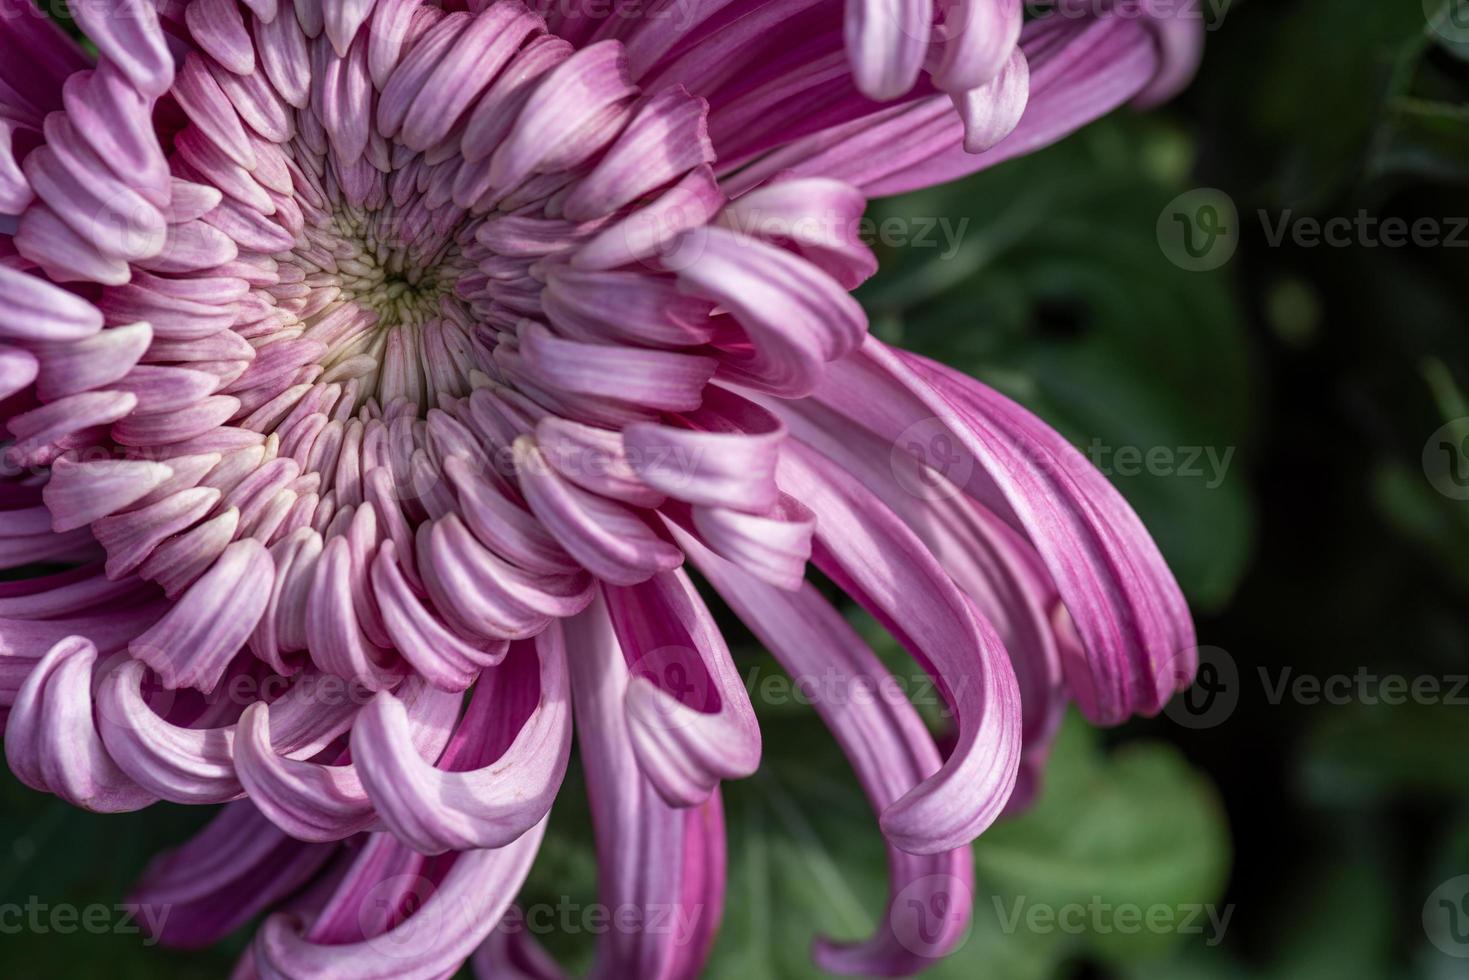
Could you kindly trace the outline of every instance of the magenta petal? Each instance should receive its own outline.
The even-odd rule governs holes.
[[[129,281],[130,275],[128,264],[119,258],[102,253],[94,243],[78,234],[48,205],[35,201],[22,214],[12,240],[17,251],[37,264],[55,282],[94,282],[109,285],[121,285]]]
[[[103,677],[98,689],[99,729],[109,752],[122,770],[156,795],[174,802],[219,803],[237,799],[243,792],[233,765],[234,725],[209,728],[184,728],[161,717],[140,691],[146,669],[140,661],[126,659]],[[350,727],[357,705],[346,697],[320,698],[319,674],[300,679],[272,704],[272,744],[277,752],[299,758],[313,756]],[[165,703],[172,703],[172,695],[160,696]]]
[[[987,84],[1009,63],[1019,40],[1024,17],[1022,0],[960,0],[956,9],[949,13],[943,28],[943,56],[934,71],[934,81],[940,89],[955,93],[977,88]]]
[[[630,673],[625,704],[630,738],[642,772],[671,806],[691,806],[705,800],[721,780],[748,777],[758,766],[761,748],[760,731],[747,695],[714,620],[683,571],[675,569],[632,587],[603,586],[606,609]]]
[[[697,564],[769,651],[777,657],[799,687],[805,685],[830,697],[817,696],[813,704],[842,746],[874,808],[881,813],[939,770],[943,761],[933,738],[905,695],[890,686],[891,675],[841,615],[809,583],[796,593],[780,592],[706,553],[696,553]],[[817,961],[822,968],[844,974],[891,976],[914,974],[952,950],[966,935],[972,889],[972,856],[967,845],[917,856],[889,845],[890,889],[888,913],[872,938],[858,944],[838,944],[823,939],[817,945]],[[926,897],[942,889],[947,902],[937,932],[929,932]],[[909,903],[919,899],[920,918],[916,919]]]
[[[184,9],[185,21],[194,40],[217,61],[234,74],[249,75],[255,70],[254,48],[238,6],[233,0],[194,0]]]
[[[953,96],[954,103],[963,121],[965,133],[964,147],[967,152],[978,153],[988,150],[1005,140],[1021,122],[1029,96],[1029,65],[1023,52],[1016,51],[998,75],[982,86]]]
[[[63,531],[81,527],[133,504],[164,482],[173,473],[167,465],[147,461],[99,460],[75,462],[64,457],[53,463],[51,477],[43,491],[43,496],[53,516],[53,529]]]
[[[683,233],[702,228],[726,202],[709,166],[695,169],[649,204],[618,222],[606,227],[572,256],[571,267],[583,270],[606,270],[663,255],[670,256],[675,269],[687,261],[680,244]],[[699,254],[696,245],[692,254]]]
[[[261,68],[281,97],[291,106],[302,108],[308,105],[310,86],[310,66],[305,37],[295,16],[278,16],[268,21],[255,19],[253,30]]]
[[[405,738],[406,718],[402,706],[387,693],[378,694],[357,718],[351,741],[353,757],[364,786],[386,827],[408,846],[424,854],[505,847],[542,822],[560,786],[570,754],[571,712],[561,628],[554,624],[533,641],[514,644],[504,662],[484,672],[465,716],[436,768],[413,753]]]
[[[677,566],[682,562],[682,555],[641,512],[577,487],[554,471],[528,436],[515,442],[517,468],[530,509],[565,550],[585,568],[604,581],[630,585]]]
[[[1158,42],[1160,63],[1154,78],[1133,100],[1136,105],[1143,108],[1154,106],[1178,94],[1194,76],[1202,59],[1204,40],[1203,13],[1195,6],[1178,9],[1154,0],[1145,0],[1143,7]]]
[[[1115,724],[1136,713],[1154,714],[1192,675],[1193,626],[1178,585],[1136,515],[1117,492],[1075,448],[1033,415],[978,382],[911,355],[900,354],[870,340],[860,356],[843,363],[819,398],[893,445],[907,427],[931,418],[973,462],[965,491],[1006,521],[1033,545],[1060,592],[1087,652],[1083,663],[1069,658],[1065,665],[1068,685],[1084,711],[1099,723]],[[848,393],[867,392],[860,400]]]
[[[153,101],[137,91],[112,63],[104,62],[96,70],[71,75],[64,88],[64,105],[77,133],[118,177],[123,178],[155,206],[168,204],[169,169],[152,122]]]
[[[269,906],[293,892],[333,855],[335,847],[304,844],[288,838],[246,800],[228,805],[201,832],[180,847],[160,855],[148,867],[129,901],[139,905],[141,923],[149,934],[172,948],[197,948],[214,943]]]
[[[18,348],[0,347],[0,401],[23,390],[34,382],[39,372],[40,366],[34,354]]]
[[[699,407],[704,387],[718,366],[713,359],[696,355],[609,345],[589,344],[559,338],[540,325],[527,320],[519,333],[525,370],[542,385],[575,395],[627,401],[646,407],[671,411],[688,411]]]
[[[820,177],[776,181],[762,185],[732,201],[719,216],[719,224],[752,237],[789,243],[804,257],[836,279],[846,290],[854,289],[877,270],[876,257],[857,235],[867,202],[864,196],[852,185]]]
[[[643,103],[616,141],[587,176],[579,181],[562,208],[569,220],[584,221],[610,214],[628,203],[676,179],[697,166],[712,163],[716,157],[707,135],[708,103],[675,86],[658,93]]]
[[[374,826],[377,818],[354,765],[329,765],[281,757],[271,744],[269,728],[269,707],[263,703],[251,704],[240,718],[234,749],[235,771],[245,792],[270,823],[299,841],[322,842],[341,840]]]
[[[493,641],[481,644],[471,643],[449,630],[430,614],[423,601],[410,587],[398,562],[396,545],[390,540],[384,542],[373,565],[372,578],[374,590],[386,628],[401,655],[429,682],[445,690],[465,690],[474,682],[482,669],[500,662],[506,651],[506,641]]]
[[[103,316],[91,303],[40,278],[0,264],[0,290],[7,300],[0,308],[0,337],[18,340],[50,340],[59,341],[78,340],[96,333],[103,325]]]
[[[844,23],[847,47],[858,86],[871,98],[881,100],[893,99],[908,91],[916,81],[927,51],[933,13],[931,5],[921,0],[848,0]]]
[[[774,506],[780,494],[774,478],[779,448],[785,437],[784,425],[771,413],[724,388],[710,385],[699,408],[680,417],[681,426],[636,422],[626,427],[623,435],[630,467],[646,485],[684,502],[762,512]]]
[[[495,187],[507,190],[538,171],[564,168],[581,161],[600,148],[598,121],[636,91],[627,76],[626,56],[620,44],[603,41],[580,50],[546,74],[528,100],[504,141],[490,158],[490,181]]]
[[[712,552],[760,579],[782,589],[798,589],[805,579],[806,566],[812,552],[812,541],[816,520],[810,510],[789,495],[782,494],[777,503],[764,513],[754,513],[722,506],[694,506],[689,508],[687,518],[666,508],[664,513],[678,522]]]
[[[345,751],[330,749],[320,762],[300,759],[301,752],[283,753],[272,736],[269,706],[253,703],[240,718],[233,746],[235,771],[248,796],[277,827],[300,840],[319,842],[341,840],[366,829],[380,829],[382,824],[356,764]],[[457,719],[459,699],[411,679],[399,688],[396,702],[402,712],[401,750],[418,760],[438,758],[451,736],[451,727]],[[368,693],[360,689],[338,685],[319,688],[356,711]],[[315,683],[325,685],[328,679],[320,676]],[[281,706],[289,712],[290,703]]]
[[[404,145],[424,151],[446,137],[476,99],[496,78],[499,72],[521,47],[526,38],[541,28],[541,22],[531,11],[512,3],[491,3],[464,31],[457,34],[448,53],[436,63],[423,81],[404,120],[401,138]]]
[[[337,0],[337,2],[326,3],[322,6],[325,32],[338,56],[345,57],[358,30],[371,14],[375,0]]]
[[[125,390],[127,386],[117,384],[133,369],[152,341],[153,333],[149,323],[141,322],[109,328],[82,340],[58,343],[46,341],[34,343],[32,348],[41,360],[37,390],[38,397],[48,401],[91,389],[114,385],[119,390]]]
[[[147,0],[95,0],[75,5],[73,13],[79,26],[104,55],[117,65],[143,94],[156,97],[166,93],[173,80],[173,59],[168,47],[153,4]]]
[[[600,901],[608,908],[664,909],[678,929],[611,929],[600,938],[597,954],[597,976],[656,976],[691,980],[701,971],[722,915],[725,874],[723,809],[716,789],[697,805],[679,809],[667,802],[648,779],[626,718],[635,680],[601,602],[567,624],[567,635],[579,748],[587,778],[600,862]]]
[[[866,333],[866,315],[860,306],[836,281],[800,258],[778,247],[716,226],[690,233],[685,246],[694,254],[678,271],[681,287],[729,309],[747,335],[748,350],[721,362],[720,376],[742,385],[787,398],[803,397],[814,388],[827,364],[851,351]]]
[[[1044,21],[1028,26],[1021,48],[1030,65],[1029,98],[1014,132],[981,154],[968,151],[962,143],[962,125],[953,125],[920,144],[926,151],[920,158],[892,166],[880,163],[875,167],[852,161],[863,172],[860,180],[845,176],[871,196],[885,196],[946,182],[1043,148],[1138,96],[1157,75],[1159,61],[1153,33],[1134,19],[1109,16],[1093,21],[1064,18],[1060,43],[1031,43],[1030,37],[1043,37]],[[976,92],[991,92],[1005,106],[1020,93],[1005,88],[1003,75]],[[977,119],[974,107],[966,105],[962,114]],[[988,113],[982,118],[1004,118],[1008,112]]]
[[[75,805],[99,812],[135,811],[156,802],[157,798],[138,785],[117,766],[99,737],[92,719],[92,674],[98,651],[83,637],[70,637],[56,644],[37,664],[15,698],[5,728],[5,754],[12,772],[23,782],[36,789],[50,792]]]
[[[1001,814],[1015,782],[1021,747],[1021,707],[1014,673],[998,636],[908,527],[855,478],[812,450],[795,446],[782,460],[782,484],[817,515],[815,564],[882,622],[939,681],[959,720],[958,740],[943,768],[891,805],[882,816],[883,831],[904,851],[925,854],[949,850],[973,839]]]
[[[472,851],[459,854],[427,899],[397,925],[367,939],[353,942],[326,944],[310,941],[303,934],[301,922],[295,917],[281,912],[267,919],[253,945],[255,967],[266,980],[340,977],[346,975],[363,980],[435,980],[451,975],[495,927],[527,875],[545,832],[544,821],[502,849]],[[375,897],[369,894],[360,896],[356,908]]]

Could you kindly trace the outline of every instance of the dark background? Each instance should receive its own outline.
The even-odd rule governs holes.
[[[1153,530],[1195,607],[1214,697],[1101,735],[1072,720],[1062,734],[1043,798],[1029,814],[995,827],[976,846],[978,888],[973,935],[933,976],[1027,978],[1098,976],[1163,979],[1468,977],[1469,964],[1431,942],[1422,917],[1431,895],[1460,901],[1469,887],[1434,892],[1469,869],[1469,695],[1374,704],[1383,675],[1438,679],[1446,696],[1469,670],[1469,508],[1450,472],[1424,468],[1424,458],[1465,466],[1466,427],[1439,428],[1469,414],[1465,287],[1469,277],[1469,228],[1454,246],[1390,248],[1357,235],[1344,247],[1271,242],[1275,223],[1346,217],[1431,219],[1445,237],[1469,216],[1469,48],[1439,35],[1418,0],[1250,0],[1233,4],[1210,32],[1203,72],[1185,96],[1154,114],[1119,113],[1052,149],[950,187],[874,204],[872,217],[969,219],[956,252],[878,244],[884,272],[860,291],[878,335],[957,365],[1030,405],[1082,447],[1166,449],[1177,465],[1113,478]],[[809,708],[757,698],[768,750],[761,774],[726,791],[730,828],[730,904],[711,976],[805,976],[813,931],[860,936],[880,912],[886,872],[872,817]],[[6,776],[0,784],[0,902],[116,903],[149,855],[184,838],[204,814],[163,806],[123,817],[93,817],[26,790]],[[221,976],[247,937],[198,955],[148,950],[135,935],[0,935],[0,973],[34,976]],[[1173,909],[1178,919],[1204,903],[1231,914],[1221,942],[1184,929],[1124,933],[1104,911],[1078,934],[1004,927],[1013,908],[1127,905]],[[594,901],[594,867],[576,789],[562,799],[525,900],[550,904]],[[1237,250],[1213,271],[1185,271],[1161,229],[1202,200],[1232,203],[1237,214],[1218,246]],[[1301,676],[1352,678],[1333,702],[1274,691]],[[571,963],[586,962],[590,935],[547,938]],[[773,672],[759,650],[742,649],[741,671]],[[1205,452],[1229,463],[1217,480]],[[1182,466],[1198,449],[1200,475]]]

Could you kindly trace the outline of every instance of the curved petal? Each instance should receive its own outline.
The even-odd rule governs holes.
[[[0,306],[0,337],[15,340],[42,341],[76,341],[95,334],[103,327],[103,314],[89,302],[41,278],[0,265],[0,290],[6,297],[6,303]]]
[[[156,802],[157,797],[140,787],[113,762],[96,730],[92,716],[92,670],[98,650],[85,638],[73,636],[58,642],[36,665],[17,695],[6,722],[4,743],[6,759],[16,777],[32,788],[52,793],[79,807],[99,812],[118,812],[136,810]]]
[[[157,97],[168,91],[174,77],[173,60],[153,4],[147,0],[95,0],[75,5],[73,13],[79,26],[103,54],[119,67],[132,83],[145,95]]]
[[[848,0],[844,24],[847,48],[859,88],[872,99],[887,100],[900,96],[912,88],[918,77],[928,48],[934,6],[924,0]]]
[[[1025,13],[1021,0],[960,0],[941,29],[943,54],[933,73],[936,86],[946,91],[957,92],[978,88],[990,82],[1008,63],[1019,41]]]
[[[197,580],[161,620],[129,645],[133,655],[156,670],[167,688],[193,687],[207,694],[212,691],[232,658],[239,652],[266,608],[274,579],[274,565],[269,552],[258,541],[248,538],[231,543],[203,576]]]
[[[239,722],[233,749],[235,772],[250,801],[279,829],[299,841],[326,842],[341,840],[375,825],[377,816],[362,786],[355,765],[326,765],[281,757],[271,744],[269,728],[269,706],[261,701],[247,707]]]
[[[604,606],[600,601],[566,625],[579,751],[587,778],[599,859],[600,902],[609,909],[660,910],[660,927],[650,921],[639,928],[610,930],[600,938],[593,977],[610,979],[633,976],[691,980],[700,973],[722,916],[725,868],[722,804],[716,789],[697,805],[681,809],[666,801],[645,773],[627,719],[631,687],[636,682]]]
[[[626,707],[629,736],[644,774],[672,806],[690,806],[705,800],[721,780],[747,777],[758,767],[761,743],[758,724],[717,625],[684,572],[676,569],[631,587],[603,585],[603,595],[617,641],[633,677],[628,683]]]
[[[743,349],[729,352],[720,362],[720,378],[786,398],[802,397],[815,388],[826,365],[854,349],[866,333],[867,323],[863,309],[834,279],[802,259],[778,247],[720,227],[706,227],[687,234],[686,247],[694,254],[679,265],[678,274],[681,288],[726,307],[744,330],[748,342]]]
[[[227,805],[205,828],[184,845],[160,855],[148,865],[129,900],[143,910],[139,918],[152,937],[170,947],[190,949],[211,945],[292,892],[318,871],[337,850],[334,846],[306,844],[288,837],[246,800]]]
[[[623,431],[630,466],[643,482],[676,499],[695,504],[732,507],[753,512],[765,511],[776,503],[780,494],[774,478],[776,461],[786,433],[780,419],[766,409],[722,387],[713,384],[706,389],[699,409],[668,418],[668,423],[631,423]]]
[[[901,848],[912,853],[933,853],[952,849],[973,839],[1000,815],[1015,783],[1020,753],[1021,706],[1014,673],[998,636],[908,527],[856,479],[813,450],[797,444],[782,458],[781,483],[817,515],[815,564],[887,627],[939,681],[959,720],[958,740],[942,769],[890,806],[882,816],[883,831]]]
[[[937,745],[901,689],[892,690],[891,675],[841,615],[808,583],[796,592],[781,592],[694,546],[693,557],[700,569],[767,649],[780,661],[796,684],[819,692],[813,704],[840,743],[874,808],[881,813],[940,769],[942,761]],[[839,944],[823,939],[816,946],[817,965],[834,972],[867,976],[900,976],[918,972],[951,951],[967,934],[973,875],[972,856],[968,845],[917,856],[889,845],[890,882],[888,912],[873,937],[859,943]],[[927,897],[945,887],[947,899],[937,932],[928,921],[914,921],[913,900],[919,900],[920,916],[928,908]]]
[[[236,725],[197,729],[178,726],[157,714],[140,692],[146,669],[140,661],[126,660],[103,677],[98,692],[99,730],[110,754],[122,770],[155,794],[172,802],[219,803],[237,799],[244,792],[233,767]],[[297,758],[312,756],[348,729],[357,710],[356,702],[339,691],[334,697],[324,697],[310,675],[302,675],[274,705],[271,733],[276,752]]]
[[[357,765],[344,750],[332,762],[304,761],[283,754],[271,741],[269,705],[256,703],[247,708],[239,721],[233,747],[235,771],[243,787],[257,807],[278,827],[299,840],[318,842],[341,840],[364,830],[381,828],[382,822],[365,788]],[[396,701],[402,720],[395,733],[401,740],[401,750],[419,760],[438,758],[453,735],[450,727],[457,719],[459,698],[411,679],[400,688]],[[362,703],[358,696],[352,695],[354,707]]]
[[[502,849],[469,851],[457,856],[443,879],[421,905],[393,927],[357,942],[325,944],[306,939],[300,919],[281,912],[267,919],[253,945],[254,965],[264,980],[326,980],[346,975],[363,980],[438,980],[452,974],[500,920],[527,875],[545,832],[545,820]],[[361,910],[375,897],[369,893],[357,903]]]
[[[905,430],[926,420],[964,451],[967,468],[965,491],[1006,521],[1034,546],[1061,595],[1086,651],[1084,662],[1069,657],[1064,663],[1068,685],[1083,711],[1097,723],[1115,724],[1136,713],[1154,714],[1191,679],[1194,633],[1186,602],[1151,537],[1123,498],[1078,451],[1036,417],[980,383],[925,360],[870,341],[861,354],[838,366],[818,399],[896,446]]]
[[[562,780],[570,754],[571,720],[564,647],[559,626],[553,623],[533,642],[514,643],[504,662],[483,673],[466,715],[437,768],[428,764],[411,751],[404,736],[407,722],[401,703],[381,692],[358,717],[352,733],[351,749],[363,786],[388,829],[411,848],[425,854],[507,846],[545,818]]]

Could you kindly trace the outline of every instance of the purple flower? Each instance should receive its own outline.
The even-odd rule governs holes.
[[[926,3],[892,8],[917,35],[893,34],[882,5],[856,3],[845,22],[858,73],[848,70],[836,1],[680,5],[676,0],[534,13],[516,2],[432,5],[413,0],[81,1],[74,16],[100,53],[96,63],[24,0],[3,0],[0,42],[0,380],[7,429],[0,562],[61,569],[0,585],[0,699],[8,765],[23,782],[97,812],[130,811],[158,802],[229,804],[201,835],[149,868],[137,901],[169,909],[160,938],[182,947],[206,944],[271,908],[239,976],[446,977],[471,955],[495,976],[556,974],[523,932],[497,930],[530,867],[576,738],[591,800],[607,906],[682,910],[692,931],[614,929],[599,950],[602,975],[674,978],[698,973],[718,925],[724,874],[720,781],[748,776],[760,761],[760,730],[717,626],[682,566],[689,562],[796,677],[835,677],[841,690],[881,684],[888,674],[806,575],[808,560],[880,621],[936,679],[958,719],[952,748],[942,753],[907,701],[834,696],[817,700],[878,813],[891,850],[892,913],[868,942],[817,947],[822,966],[845,973],[908,974],[955,945],[968,915],[969,840],[1031,794],[1063,704],[1072,699],[1099,724],[1157,711],[1192,672],[1192,625],[1177,586],[1133,512],[1071,446],[1029,413],[967,377],[875,342],[850,291],[876,267],[856,231],[867,197],[933,184],[1031,150],[1126,101],[1182,82],[1176,25],[1101,13],[1021,24],[1014,3],[961,3],[966,31],[929,51]],[[941,900],[947,913],[936,933],[908,916]],[[931,53],[934,81],[913,83]]]

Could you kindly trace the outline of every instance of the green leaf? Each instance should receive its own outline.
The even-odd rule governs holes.
[[[1381,800],[1406,792],[1434,795],[1449,794],[1469,799],[1469,767],[1445,764],[1444,753],[1449,748],[1469,744],[1469,711],[1454,703],[1425,704],[1412,702],[1394,706],[1382,704],[1331,711],[1307,738],[1303,751],[1305,787],[1312,798],[1322,802],[1350,806]],[[1445,677],[1437,690],[1439,699],[1469,696],[1469,690],[1455,690],[1457,682]]]
[[[210,808],[158,804],[133,814],[93,814],[24,787],[0,765],[0,907],[18,907],[20,920],[7,916],[5,926],[20,925],[19,932],[3,935],[4,962],[20,974],[31,976],[103,976],[142,980],[155,977],[204,978],[228,975],[242,944],[237,940],[196,954],[165,950],[152,944],[137,930],[134,919],[119,908],[145,864],[159,851],[183,842],[212,815]]]
[[[1272,957],[1268,964],[1244,966],[1220,950],[1188,949],[1168,960],[1129,967],[1124,974],[1130,980],[1379,980],[1393,975],[1391,886],[1379,866],[1365,861],[1313,868],[1306,883],[1282,893]]]
[[[1088,910],[1088,930],[1076,939],[1089,951],[1106,960],[1117,962],[1155,955],[1183,938],[1191,944],[1204,941],[1202,936],[1144,929],[1132,935],[1123,930],[1127,924],[1106,907],[1164,908],[1182,916],[1188,908],[1216,903],[1225,881],[1230,851],[1227,828],[1214,789],[1170,745],[1154,742],[1128,743],[1106,755],[1099,750],[1097,734],[1073,713],[1064,726],[1047,771],[1044,793],[1030,812],[992,828],[975,845],[978,880],[997,897],[1057,908],[1079,905]]]

